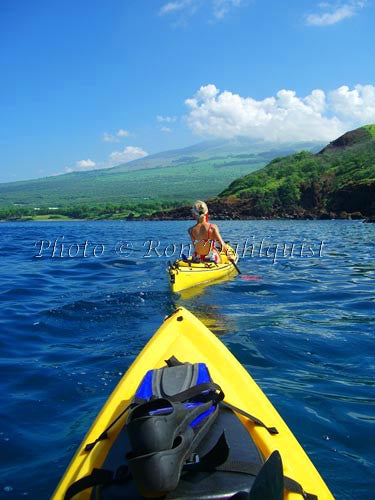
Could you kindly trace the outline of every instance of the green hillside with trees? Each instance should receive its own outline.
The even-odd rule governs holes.
[[[0,219],[31,218],[35,219],[152,217],[157,218],[181,218],[190,217],[190,202],[198,198],[209,199],[211,212],[214,217],[221,218],[275,217],[300,218],[365,217],[375,215],[375,125],[368,125],[345,134],[332,142],[318,152],[302,151],[285,156],[277,155],[275,149],[265,152],[242,152],[228,153],[223,145],[215,145],[217,156],[210,156],[211,152],[200,150],[201,158],[197,157],[199,149],[168,152],[130,164],[109,169],[69,174],[30,181],[0,185]],[[267,156],[270,161],[265,167]],[[243,176],[233,179],[244,172]]]
[[[14,219],[25,217],[37,219],[80,218],[120,218],[145,215],[189,203],[195,198],[208,198],[216,195],[226,187],[233,179],[263,167],[274,157],[308,147],[317,149],[317,145],[313,143],[283,145],[282,147],[272,143],[258,142],[240,139],[234,141],[209,141],[187,148],[156,154],[116,167],[64,174],[39,179],[0,184],[0,219]]]
[[[307,218],[360,218],[375,216],[375,125],[368,125],[345,134],[332,142],[319,152],[315,154],[305,151],[282,157],[275,158],[265,167],[235,180],[216,197],[209,199],[210,214],[215,218],[288,218],[302,219]],[[186,218],[190,216],[189,205],[174,210],[164,211],[154,214],[153,218]]]
[[[282,158],[275,158],[264,168],[234,181],[220,193],[219,198],[234,197],[247,203],[247,210],[256,215],[290,214],[307,211],[346,213],[359,212],[364,215],[371,215],[375,213],[375,125],[369,125],[347,133],[331,143],[317,154],[304,151]]]

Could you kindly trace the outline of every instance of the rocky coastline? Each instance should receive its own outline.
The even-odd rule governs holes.
[[[333,219],[350,220],[363,220],[367,222],[373,222],[375,217],[368,217],[359,211],[350,212],[342,211],[337,212],[320,209],[312,209],[308,210],[301,208],[289,211],[279,210],[266,215],[257,214],[253,207],[250,205],[248,200],[237,200],[217,199],[217,198],[206,201],[209,207],[211,218],[215,220],[279,220],[283,219],[294,220],[329,220]],[[159,211],[147,216],[141,217],[142,220],[188,220],[192,219],[191,210],[190,206],[177,207],[179,208],[166,211]]]

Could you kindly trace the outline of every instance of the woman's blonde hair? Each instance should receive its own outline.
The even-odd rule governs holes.
[[[204,222],[208,213],[208,208],[205,202],[200,200],[199,200],[194,203],[192,210],[193,214],[197,217],[199,222]]]

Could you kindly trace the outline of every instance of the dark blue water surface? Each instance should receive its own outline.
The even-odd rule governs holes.
[[[165,269],[175,244],[178,255],[180,243],[189,243],[185,233],[190,222],[94,222],[0,223],[0,332],[1,357],[0,362],[1,414],[0,433],[0,497],[48,499],[92,421],[124,372],[167,314],[180,304],[187,307],[217,334],[252,375],[276,407],[309,455],[337,499],[374,499],[375,483],[375,363],[374,356],[375,298],[374,225],[353,221],[228,221],[219,223],[224,238],[238,244],[241,255],[247,238],[247,253],[238,263],[244,275],[179,296],[170,292]],[[161,240],[157,251],[168,255],[157,256],[153,250],[149,252],[150,240]]]

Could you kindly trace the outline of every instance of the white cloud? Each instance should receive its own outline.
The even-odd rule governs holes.
[[[116,165],[122,163],[126,163],[143,157],[148,156],[148,153],[140,147],[128,146],[124,148],[124,150],[119,152],[115,151],[110,154],[109,165],[110,166]]]
[[[158,14],[163,15],[168,14],[173,12],[180,11],[187,8],[192,5],[194,0],[178,0],[176,1],[168,2],[161,7]]]
[[[157,121],[161,123],[165,122],[168,123],[172,123],[176,122],[177,117],[172,117],[168,116],[164,117],[160,115],[157,115],[156,118]]]
[[[96,163],[90,159],[77,161],[75,167],[66,167],[63,173],[70,173],[79,171],[96,170],[106,168],[110,168],[120,164],[129,162],[136,159],[148,156],[148,153],[139,147],[133,146],[128,146],[122,151],[118,151],[112,152],[109,156],[108,160],[104,162]],[[61,173],[56,173],[57,176]]]
[[[119,137],[126,137],[130,136],[130,132],[124,129],[119,129],[116,134]]]
[[[215,20],[222,20],[228,12],[233,8],[244,4],[246,0],[176,0],[165,3],[159,10],[159,15],[192,15],[201,8],[208,6],[210,12]]]
[[[115,142],[119,142],[119,140],[116,136],[109,134],[106,131],[103,135],[102,141],[111,143]]]
[[[77,171],[78,170],[86,170],[91,169],[96,166],[96,163],[93,161],[89,159],[85,160],[81,160],[76,162]]]
[[[348,86],[343,86],[329,93],[333,111],[344,118],[350,120],[354,120],[360,124],[375,122],[375,86],[371,85],[363,85],[357,84],[352,91]]]
[[[333,25],[343,20],[354,16],[361,9],[366,5],[366,0],[354,0],[344,3],[319,3],[320,12],[312,14],[306,16],[306,23],[311,26],[326,26]]]
[[[215,18],[218,19],[223,19],[228,12],[232,7],[236,7],[243,3],[243,0],[213,0],[213,13]]]
[[[82,171],[91,170],[96,166],[95,162],[89,159],[85,160],[81,160],[76,162],[76,166],[74,168],[70,167],[66,167],[65,169],[65,173],[70,173],[76,171]],[[59,173],[54,174],[59,176]]]
[[[117,134],[110,134],[106,132],[104,132],[102,139],[105,142],[113,143],[117,143],[121,141],[120,140],[119,138],[128,137],[131,135],[130,132],[124,129],[120,129],[115,133]]]
[[[184,118],[191,130],[196,134],[208,137],[231,138],[238,136],[243,136],[280,142],[313,140],[320,141],[329,141],[339,136],[349,129],[371,122],[375,122],[375,87],[371,85],[358,85],[352,90],[345,86],[341,87],[326,94],[323,90],[315,89],[305,97],[298,97],[295,91],[282,89],[274,96],[268,97],[262,100],[257,100],[251,97],[243,97],[228,91],[220,92],[213,83],[200,88],[193,97],[185,101],[190,113]]]
[[[163,132],[169,133],[173,130],[169,127],[163,126],[159,129]]]

